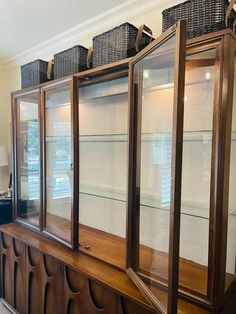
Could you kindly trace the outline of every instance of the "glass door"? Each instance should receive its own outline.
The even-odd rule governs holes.
[[[42,101],[44,145],[44,206],[43,229],[45,233],[55,238],[67,246],[75,248],[78,242],[77,239],[78,235],[77,226],[74,222],[77,221],[78,211],[78,195],[77,191],[78,187],[78,169],[79,165],[78,160],[78,99],[77,95],[78,91],[76,78],[68,78],[61,81],[49,85],[42,89]]]
[[[130,125],[130,147],[129,191],[128,208],[129,212],[128,257],[127,273],[142,292],[153,305],[158,313],[177,313],[178,269],[180,228],[181,186],[181,175],[183,132],[184,85],[185,69],[186,39],[185,33],[186,29],[185,22],[180,21],[178,25],[161,36],[132,60],[130,66],[131,87],[130,96],[130,113],[133,118]]]
[[[16,95],[13,99],[13,120],[14,156],[14,202],[15,216],[17,220],[39,230],[40,226],[41,190],[40,159],[40,151],[39,112],[40,94],[38,89],[31,91]]]

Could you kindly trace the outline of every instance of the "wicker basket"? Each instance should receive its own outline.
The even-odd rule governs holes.
[[[187,22],[187,37],[190,38],[196,37],[205,34],[221,30],[227,28],[227,26],[233,29],[233,26],[236,19],[236,14],[233,9],[229,14],[228,21],[226,26],[226,15],[229,4],[229,0],[189,0],[180,4],[167,9],[162,12],[163,16],[163,32],[176,23],[181,19],[185,19]]]
[[[92,66],[95,67],[121,60],[135,55],[138,51],[148,45],[153,39],[151,30],[144,25],[141,26],[139,30],[133,25],[128,23],[125,23],[93,38],[93,49]],[[143,32],[144,31],[148,32],[150,35]],[[141,41],[138,44],[137,40]],[[137,44],[140,48],[138,50]],[[141,36],[138,35],[141,33]]]
[[[39,84],[49,81],[47,74],[48,66],[48,62],[39,59],[24,65],[22,66],[21,67],[21,81],[22,89],[28,87]]]
[[[61,52],[54,55],[54,77],[55,79],[70,75],[76,73],[83,71],[87,69],[87,57],[88,49],[82,46],[78,45],[71,48]]]

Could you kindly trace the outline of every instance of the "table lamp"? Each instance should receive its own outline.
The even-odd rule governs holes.
[[[0,167],[4,167],[8,166],[8,155],[7,148],[4,146],[0,146]],[[7,191],[0,191],[0,195],[1,195]],[[0,176],[0,181],[2,180]]]

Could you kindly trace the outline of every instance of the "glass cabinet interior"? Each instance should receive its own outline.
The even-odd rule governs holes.
[[[215,154],[217,147],[217,136],[214,127],[216,117],[217,106],[224,106],[223,101],[219,104],[217,100],[218,94],[223,85],[219,78],[219,73],[224,71],[223,63],[219,62],[217,50],[220,46],[198,53],[188,54],[186,63],[184,127],[182,175],[181,213],[179,283],[181,288],[185,288],[188,292],[209,297],[210,282],[213,278],[210,270],[214,247],[211,241],[213,223],[216,218],[212,214],[216,206],[212,189],[215,183],[214,178],[216,159]],[[228,114],[232,119],[231,134],[226,131],[221,140],[229,145],[230,152],[229,165],[229,184],[227,190],[221,193],[228,194],[228,209],[225,205],[220,209],[222,217],[226,217],[227,227],[226,241],[223,245],[227,248],[226,261],[225,286],[226,290],[235,283],[236,267],[236,203],[234,190],[236,182],[235,154],[236,150],[235,143],[236,121],[235,98],[236,83],[235,76],[235,61],[231,66],[234,73],[227,84],[232,87],[233,101],[228,96],[227,108]],[[235,53],[231,44],[228,58]],[[218,173],[217,180],[223,180]],[[229,135],[231,142],[227,143]],[[229,129],[228,124],[223,127]],[[225,173],[221,176],[228,177]],[[232,112],[229,111],[232,104]],[[227,172],[227,165],[224,171]],[[224,225],[224,221],[219,221]]]
[[[215,48],[206,51],[188,55],[186,59],[185,96],[183,144],[182,179],[181,212],[180,251],[179,268],[180,266],[179,281],[180,285],[203,295],[207,295],[208,281],[209,236],[210,228],[210,207],[212,162],[213,128],[213,121],[214,101],[216,93],[215,88],[216,68],[215,64],[216,52]]]
[[[15,128],[16,146],[16,168],[17,172],[16,181],[16,198],[17,210],[15,214],[17,219],[19,219],[36,227],[39,228],[40,224],[41,194],[40,152],[40,144],[39,99],[40,91],[35,91],[15,97],[14,103],[16,118]]]
[[[79,149],[80,153],[79,200],[79,249],[85,252],[114,265],[121,268],[125,268],[126,230],[126,215],[128,152],[128,76],[79,87]]]
[[[45,210],[44,225],[44,229],[51,234],[69,243],[72,243],[72,195],[73,173],[73,149],[72,141],[73,137],[72,130],[72,115],[71,92],[71,82],[66,83],[44,91],[44,124],[45,122],[44,131],[45,136],[44,140],[45,150],[44,148],[45,168],[45,197],[44,204]]]

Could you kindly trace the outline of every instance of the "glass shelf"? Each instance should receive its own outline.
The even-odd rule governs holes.
[[[79,102],[81,103],[88,102],[92,102],[95,100],[100,100],[110,98],[108,97],[115,98],[124,95],[126,96],[128,93],[128,89],[127,78],[119,78],[121,79],[117,79],[114,81],[108,81],[93,85],[90,85],[79,88]]]
[[[173,89],[174,85],[173,82],[173,78],[170,78],[170,83],[167,83],[154,86],[153,87],[152,82],[150,82],[150,86],[146,86],[143,90],[146,94],[147,92],[162,91],[172,89]],[[206,84],[206,81],[205,81],[201,79],[199,80],[194,81],[185,84],[185,88],[192,86],[200,85],[205,84]],[[210,79],[211,80],[207,80],[207,85],[208,84],[210,84],[214,83],[214,80]],[[152,78],[153,79],[155,79],[154,75]]]
[[[51,169],[55,170],[57,175],[60,175],[58,174],[62,175],[63,174],[67,176],[70,174],[71,176],[71,173],[72,169],[70,168],[59,169],[57,168],[53,168]]]
[[[121,202],[126,203],[126,195],[125,190],[117,189],[117,191],[113,191],[103,188],[84,186],[81,183],[80,190],[80,194],[89,196],[112,200],[116,202]],[[182,215],[196,218],[209,220],[209,208],[198,204],[192,204],[182,203],[181,212]],[[166,207],[162,207],[157,205],[158,201],[153,195],[146,195],[141,198],[141,206],[148,209],[152,210],[156,210],[169,213],[169,209]],[[236,209],[229,210],[229,215],[236,215]]]
[[[102,198],[126,203],[126,192],[125,190],[117,189],[115,192],[113,188],[113,191],[103,188],[89,187],[88,185],[84,186],[82,185],[84,184],[80,184],[80,194],[87,195],[89,196]]]
[[[65,103],[58,102],[60,103],[56,104],[52,104],[47,106],[47,110],[53,110],[57,108],[67,107],[70,106],[70,103],[65,102]]]
[[[80,137],[80,143],[95,142],[97,143],[102,142],[128,142],[128,134],[81,134]],[[199,131],[185,131],[183,135],[183,141],[201,141],[208,142],[212,140],[212,131],[208,130],[201,130]],[[142,142],[153,142],[165,140],[169,138],[171,140],[172,133],[168,132],[157,132],[155,133],[142,133]],[[58,141],[62,139],[71,139],[71,136],[46,136],[46,142]],[[233,134],[233,138],[232,141],[236,141],[236,130]]]
[[[112,98],[124,95],[127,95],[128,91],[129,90],[124,90],[126,91],[122,91],[115,93],[116,92],[112,92],[112,94],[107,94],[99,96],[97,96],[83,97],[80,96],[80,103],[83,103],[96,100],[103,100],[108,98]]]
[[[91,135],[80,135],[80,143],[84,143],[95,142],[97,143],[102,142],[104,143],[119,142],[127,143],[128,141],[128,135],[126,134],[93,134]]]
[[[71,136],[67,135],[69,136],[65,135],[67,136],[48,136],[45,138],[45,142],[47,143],[56,142],[63,140],[68,140],[66,141],[70,140],[71,142]]]

